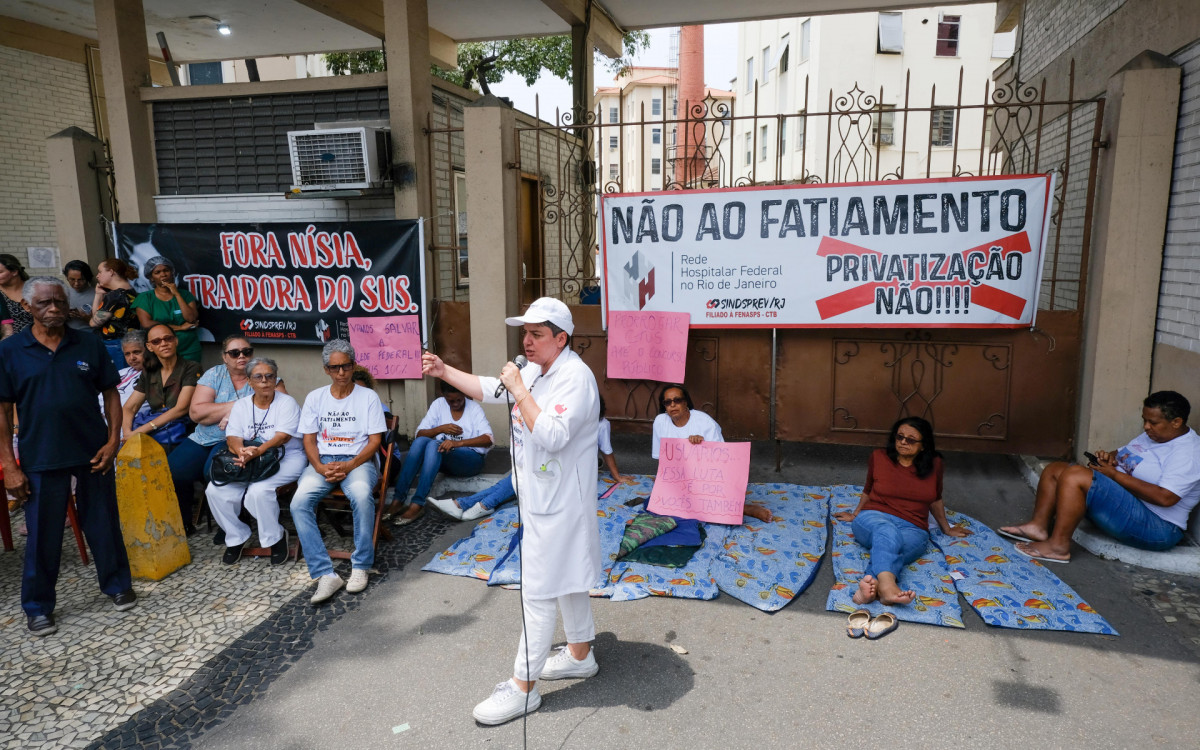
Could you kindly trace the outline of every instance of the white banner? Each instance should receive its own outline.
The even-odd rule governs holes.
[[[1034,324],[1053,184],[1050,174],[828,185],[824,184],[602,195],[600,206],[601,247],[605,310],[658,310],[690,313],[692,327],[1026,327]]]

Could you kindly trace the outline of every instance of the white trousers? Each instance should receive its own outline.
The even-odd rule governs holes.
[[[564,629],[568,643],[587,643],[595,639],[595,627],[589,594],[585,592],[567,594],[554,599],[526,599],[522,593],[526,625],[520,640],[514,667],[514,676],[519,680],[530,681],[529,674],[540,676],[548,657],[556,626],[556,607],[562,614]],[[528,671],[526,667],[526,648],[528,644]]]
[[[267,548],[282,539],[284,532],[279,522],[279,506],[276,494],[277,488],[296,480],[309,462],[303,450],[286,451],[278,472],[271,477],[249,485],[245,483],[231,483],[221,486],[209,484],[206,489],[206,496],[214,518],[226,535],[225,546],[235,546],[243,544],[250,538],[251,530],[239,517],[243,500],[246,508],[257,521],[259,544]]]

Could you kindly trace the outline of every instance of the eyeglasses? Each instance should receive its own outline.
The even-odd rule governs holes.
[[[250,375],[250,379],[256,382],[274,382],[278,379],[276,374],[260,374]]]
[[[326,365],[325,369],[330,372],[345,372],[351,370],[355,367],[355,363],[344,363],[346,364]]]
[[[686,404],[686,399],[682,397],[676,397],[674,398],[665,398],[661,401],[664,406],[668,406],[678,404]]]
[[[246,357],[252,357],[254,350],[251,346],[245,348],[235,349],[231,349],[224,352],[227,355],[233,358]]]
[[[895,438],[896,442],[901,443],[906,445],[917,444],[921,443],[921,439],[899,434]]]
[[[177,341],[177,336],[171,334],[148,340],[147,343],[151,345],[157,346],[162,344]]]

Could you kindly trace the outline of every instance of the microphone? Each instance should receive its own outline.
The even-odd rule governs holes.
[[[519,369],[524,368],[528,363],[528,359],[523,355],[518,355],[513,360],[513,364]],[[494,396],[495,398],[499,398],[502,393],[506,391],[504,384],[500,383],[495,391]]]

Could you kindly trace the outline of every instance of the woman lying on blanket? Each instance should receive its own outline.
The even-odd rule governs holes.
[[[1000,534],[1022,541],[1015,546],[1019,553],[1040,560],[1063,563],[1069,562],[1072,534],[1085,515],[1110,536],[1125,544],[1148,550],[1166,550],[1176,545],[1184,535],[1190,512],[1200,501],[1200,438],[1187,424],[1191,406],[1185,397],[1174,391],[1159,391],[1145,398],[1142,410],[1143,432],[1118,451],[1097,451],[1088,467],[1060,462],[1051,463],[1040,475],[1031,519],[1022,524],[999,528]]]
[[[660,397],[661,413],[654,419],[652,437],[652,458],[657,460],[659,456],[660,443],[663,438],[686,438],[693,444],[700,444],[706,440],[713,442],[724,442],[721,429],[717,422],[704,412],[694,409],[694,404],[685,386],[681,384],[672,384],[665,388]],[[769,510],[761,506],[748,504],[744,508],[744,515],[767,522],[773,521],[773,517]]]
[[[901,569],[919,557],[929,542],[928,516],[931,512],[944,534],[963,538],[972,532],[948,523],[942,498],[943,462],[935,448],[933,430],[929,422],[920,417],[905,417],[896,422],[891,429],[887,447],[875,450],[869,458],[867,476],[859,504],[853,513],[834,513],[834,519],[851,522],[856,542],[870,550],[868,569],[852,599],[856,604],[865,604],[877,599],[884,604],[910,604],[915,597],[915,591],[899,589],[898,580]]]

